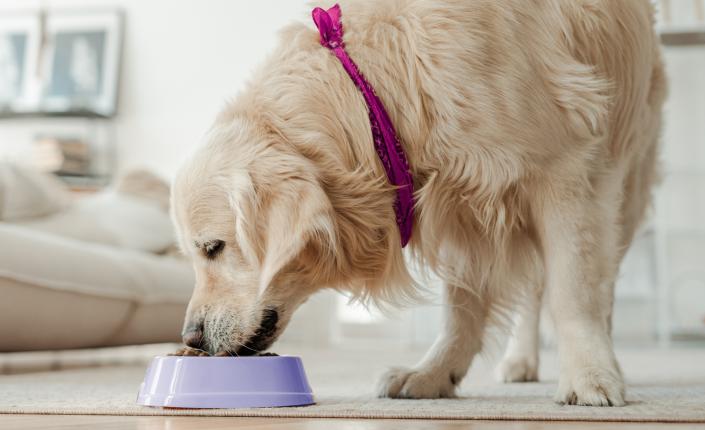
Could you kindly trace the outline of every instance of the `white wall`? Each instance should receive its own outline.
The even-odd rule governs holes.
[[[120,171],[135,166],[147,166],[167,177],[171,176],[186,153],[202,137],[220,108],[241,88],[253,68],[275,45],[277,29],[294,20],[308,20],[308,8],[303,1],[270,0],[250,1],[218,0],[199,1],[191,0],[115,0],[111,2],[99,2],[87,0],[0,0],[0,11],[33,9],[42,5],[50,10],[95,8],[116,6],[124,10],[126,16],[118,116],[114,122],[114,131],[117,142],[117,160]],[[82,129],[84,121],[60,120],[21,120],[0,120],[0,157],[19,158],[27,155],[33,135],[46,131]]]

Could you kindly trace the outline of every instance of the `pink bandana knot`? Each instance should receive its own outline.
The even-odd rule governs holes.
[[[399,229],[402,247],[406,246],[411,236],[414,219],[414,209],[413,182],[407,157],[395,129],[383,104],[376,94],[373,88],[364,77],[346,51],[343,41],[343,29],[340,8],[337,4],[326,11],[320,8],[315,8],[312,12],[313,19],[320,32],[320,44],[329,49],[338,59],[363,96],[367,105],[372,135],[375,149],[390,183],[395,186],[396,196],[394,207],[397,225]]]

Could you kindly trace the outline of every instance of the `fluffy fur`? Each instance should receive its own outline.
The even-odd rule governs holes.
[[[504,380],[531,380],[536,378],[538,313],[543,289],[556,328],[561,370],[557,402],[590,405],[624,405],[624,384],[610,343],[613,286],[618,266],[650,199],[650,188],[654,182],[661,107],[665,94],[664,75],[648,0],[575,0],[341,1],[347,49],[385,104],[407,151],[417,192],[416,222],[410,248],[415,258],[446,280],[447,318],[438,339],[422,362],[411,369],[392,369],[379,384],[382,396],[422,398],[451,396],[481,346],[485,327],[518,304],[517,329],[499,372]],[[395,305],[414,297],[417,291],[405,265],[392,207],[394,196],[373,147],[365,102],[334,56],[318,44],[318,35],[311,25],[297,24],[284,29],[281,43],[240,96],[222,111],[206,141],[179,172],[172,196],[174,217],[184,251],[193,259],[198,280],[185,325],[199,325],[208,352],[241,352],[257,334],[265,308],[278,310],[277,330],[263,342],[266,348],[282,331],[293,312],[310,294],[324,287],[346,290],[361,298]],[[219,255],[207,257],[205,248],[216,239],[226,243]]]

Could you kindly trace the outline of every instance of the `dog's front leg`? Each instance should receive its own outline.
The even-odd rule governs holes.
[[[381,379],[378,391],[380,397],[405,398],[428,398],[451,397],[455,396],[455,389],[465,375],[475,354],[480,350],[485,323],[487,307],[477,293],[463,287],[448,285],[446,289],[446,314],[442,332],[421,362],[411,369],[403,368],[391,368]]]
[[[624,406],[624,384],[613,349],[610,333],[610,320],[613,297],[612,287],[616,274],[619,259],[618,232],[615,228],[618,204],[605,204],[619,201],[604,184],[598,184],[593,191],[600,199],[587,191],[581,196],[579,192],[556,192],[554,200],[545,202],[541,235],[545,259],[548,304],[555,327],[560,363],[559,387],[555,399],[558,403],[597,406]]]

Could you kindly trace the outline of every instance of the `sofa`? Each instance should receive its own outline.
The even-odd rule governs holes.
[[[123,177],[115,186],[96,193],[77,195],[55,178],[22,166],[0,163],[0,351],[19,351],[94,347],[178,341],[183,317],[194,283],[194,277],[190,264],[175,252],[175,240],[167,209],[168,185],[147,172],[134,172]]]

